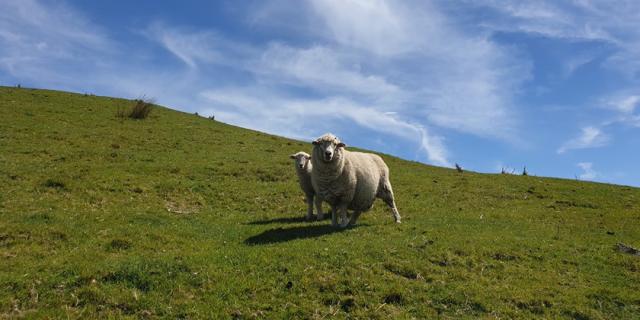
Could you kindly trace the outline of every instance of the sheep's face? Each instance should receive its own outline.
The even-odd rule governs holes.
[[[330,162],[334,160],[336,156],[336,153],[339,153],[341,148],[345,147],[345,144],[341,142],[338,138],[330,134],[326,134],[313,142],[314,149],[319,151],[321,158],[324,162]],[[318,153],[315,154],[318,156]]]
[[[295,167],[298,169],[305,169],[310,161],[311,157],[309,154],[302,152],[298,152],[298,153],[290,155],[290,158],[295,160]]]

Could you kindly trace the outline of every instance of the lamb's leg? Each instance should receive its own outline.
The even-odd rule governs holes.
[[[314,202],[313,200],[314,196],[312,195],[307,195],[307,202],[308,208],[306,218],[309,221],[313,219],[313,208]]]
[[[337,209],[335,205],[332,205],[331,208],[331,212],[332,226],[336,227],[338,226],[337,219]]]
[[[338,207],[338,208],[340,216],[340,227],[342,227],[343,228],[348,226],[349,222],[348,218],[347,217],[347,205],[342,205]]]
[[[315,200],[315,204],[317,215],[317,220],[320,221],[324,219],[324,214],[322,210],[322,199],[318,196],[316,194]]]
[[[349,222],[349,225],[355,225],[356,222],[362,212],[363,211],[354,211]]]
[[[394,198],[393,191],[391,185],[389,181],[385,181],[378,195],[387,205],[391,208],[392,214],[396,223],[401,223],[401,218],[396,206]]]

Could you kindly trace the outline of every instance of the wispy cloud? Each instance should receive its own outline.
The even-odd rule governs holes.
[[[506,0],[485,0],[469,2],[471,5],[489,8],[499,15],[489,22],[483,22],[484,26],[492,30],[511,32],[515,31],[536,34],[551,38],[564,39],[571,41],[596,41],[609,44],[616,50],[608,57],[606,65],[628,75],[633,78],[640,69],[640,19],[636,16],[640,9],[640,2],[623,0],[617,1],[591,1],[587,0],[562,2],[548,0],[532,2],[522,2]]]
[[[300,11],[310,14],[307,20],[314,27],[301,30],[320,30],[318,40],[325,43],[322,48],[332,48],[327,53],[338,63],[333,65],[343,69],[329,68],[329,72],[319,72],[340,79],[344,71],[359,73],[363,83],[372,84],[371,88],[383,88],[377,96],[382,97],[394,90],[392,108],[421,122],[485,137],[497,137],[507,140],[517,134],[519,111],[513,99],[521,83],[529,77],[530,64],[516,57],[510,49],[501,47],[481,34],[470,34],[457,29],[452,21],[442,13],[438,5],[424,2],[410,6],[406,3],[383,1],[312,1],[309,9]],[[267,9],[273,13],[273,4]],[[319,65],[323,65],[325,59],[321,59]]]
[[[251,87],[247,88],[227,88],[215,90],[209,90],[201,92],[202,97],[213,103],[216,107],[202,109],[201,114],[214,114],[222,120],[248,126],[269,132],[278,132],[287,136],[305,139],[309,139],[328,131],[339,132],[343,131],[337,120],[346,120],[364,128],[390,135],[395,138],[402,138],[415,143],[416,149],[424,151],[430,162],[441,165],[448,165],[447,152],[444,146],[442,137],[431,135],[425,127],[405,120],[399,119],[392,114],[387,114],[369,106],[360,105],[356,102],[340,97],[332,97],[316,100],[293,98],[266,92],[260,88]],[[279,108],[269,108],[276,105]]]
[[[525,2],[506,0],[484,0],[470,2],[470,4],[488,8],[499,14],[490,21],[485,21],[484,26],[491,29],[510,32],[525,32],[556,38],[602,40],[613,40],[614,38],[602,27],[603,23],[589,24],[588,21],[596,15],[594,9],[587,10],[576,1],[572,3],[562,3],[554,1],[547,1]],[[578,10],[581,6],[583,10]]]
[[[324,22],[329,37],[342,45],[362,49],[379,55],[394,56],[413,50],[420,46],[420,42],[416,42],[414,37],[415,31],[412,26],[414,18],[408,10],[397,3],[378,0],[367,1],[311,0],[311,4],[314,11]]]
[[[563,73],[563,77],[568,78],[569,77],[582,67],[592,62],[596,57],[595,55],[591,54],[576,54],[575,56],[568,58],[563,67],[564,68]]]
[[[640,105],[640,96],[637,92],[637,90],[623,90],[603,99],[601,103],[603,107],[614,111],[614,115],[612,119],[603,122],[603,126],[618,125],[629,125],[637,127],[640,127],[640,115],[636,112]]]
[[[355,102],[339,97],[332,97],[320,100],[299,99],[276,95],[264,92],[259,88],[227,88],[219,90],[206,90],[200,95],[212,103],[217,107],[201,110],[202,114],[213,114],[225,121],[229,121],[236,124],[270,132],[276,132],[292,137],[303,139],[309,139],[329,131],[338,133],[345,131],[337,120],[347,120],[370,130],[390,135],[394,138],[402,138],[414,143],[418,151],[424,151],[428,160],[434,164],[443,165],[448,165],[447,152],[441,137],[431,135],[424,127],[379,111],[374,108],[360,105]],[[269,108],[275,105],[279,108]],[[255,96],[256,91],[261,93]]]
[[[200,64],[205,65],[209,64],[228,65],[235,65],[239,68],[244,68],[244,64],[236,65],[250,55],[255,55],[254,49],[251,45],[229,40],[213,30],[195,30],[166,25],[164,22],[156,21],[149,25],[147,29],[142,31],[142,34],[155,41],[185,64],[191,68],[196,68]]]
[[[55,66],[65,63],[71,64],[84,63],[90,66],[98,66],[104,62],[94,55],[98,53],[103,56],[107,55],[115,50],[116,44],[107,36],[103,29],[91,24],[87,18],[72,8],[62,3],[51,3],[43,4],[37,1],[29,0],[9,0],[0,2],[0,69],[12,76],[24,79],[46,80],[52,83],[63,83],[69,80],[63,72],[51,70]]]
[[[582,128],[581,134],[577,137],[569,140],[563,144],[559,149],[558,147],[557,153],[561,154],[567,151],[577,149],[581,149],[601,147],[606,145],[609,141],[609,136],[602,132],[602,130],[598,128],[591,126],[586,127]]]
[[[618,111],[625,114],[633,114],[637,106],[640,105],[640,95],[625,95],[609,99],[606,103],[607,106],[609,106]]]
[[[216,116],[234,123],[280,134],[299,136],[305,119],[315,117],[317,109],[323,112],[317,115],[347,119],[361,128],[386,133],[412,141],[417,141],[426,154],[429,162],[448,165],[449,154],[443,138],[431,133],[436,126],[480,136],[508,140],[517,135],[518,110],[513,101],[513,96],[521,82],[528,78],[530,65],[514,57],[508,49],[500,47],[483,36],[466,34],[455,29],[435,5],[425,3],[417,7],[409,7],[397,2],[375,1],[312,1],[302,10],[296,10],[296,14],[308,15],[304,21],[312,26],[300,26],[299,36],[312,39],[311,44],[272,42],[264,46],[254,46],[252,54],[242,55],[235,64],[256,81],[234,86],[232,91],[212,89],[200,95],[215,105]],[[262,10],[255,10],[252,22],[268,29],[281,27],[278,21],[290,18],[291,11],[277,8],[291,4],[268,2]],[[204,48],[186,51],[209,52],[211,48],[201,34],[191,35],[183,29],[178,32],[166,32],[167,26],[162,34],[171,34],[171,43],[196,42]],[[180,50],[172,49],[165,38],[163,45],[192,68],[200,59],[182,51],[191,45],[180,46]],[[286,15],[264,19],[265,13]]]
[[[329,47],[317,45],[309,48],[297,48],[277,43],[269,46],[262,54],[259,61],[256,65],[256,71],[275,80],[295,85],[350,94],[363,95],[376,98],[394,96],[400,93],[400,88],[386,81],[384,77],[374,74],[363,74],[358,64],[360,61]]]
[[[593,169],[593,164],[590,162],[581,162],[576,165],[584,171],[579,175],[579,179],[584,180],[593,180],[599,177],[601,175]]]

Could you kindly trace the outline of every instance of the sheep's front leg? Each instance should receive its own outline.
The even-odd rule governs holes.
[[[362,212],[363,211],[354,211],[349,222],[349,225],[355,225],[356,222]]]
[[[347,206],[345,205],[343,205],[338,207],[339,212],[340,216],[340,227],[344,228],[349,225],[349,221],[347,217]]]
[[[323,200],[318,196],[316,195],[315,199],[315,203],[317,215],[317,220],[320,221],[324,219],[324,214],[322,208],[322,204]]]
[[[314,203],[313,199],[313,195],[307,195],[307,201],[308,207],[306,219],[310,221],[311,220],[313,219],[313,207]]]
[[[331,212],[332,226],[336,227],[338,226],[337,217],[338,212],[337,211],[337,207],[334,205],[332,205],[331,208]]]

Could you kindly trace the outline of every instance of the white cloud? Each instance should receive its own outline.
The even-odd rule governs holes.
[[[416,145],[416,149],[424,151],[429,162],[440,165],[449,165],[446,148],[443,143],[443,138],[429,134],[428,130],[422,126],[396,117],[369,106],[364,106],[345,98],[339,97],[330,97],[318,100],[299,99],[276,95],[266,92],[261,88],[228,88],[203,91],[200,95],[216,106],[202,110],[201,114],[215,114],[217,119],[243,126],[306,140],[326,132],[340,132],[340,127],[336,125],[336,120],[347,120],[367,129],[390,135],[395,138],[389,140],[390,145],[394,139],[399,138],[409,141],[413,141]],[[348,140],[347,136],[342,140]]]
[[[325,37],[340,47],[350,49],[363,61],[375,61],[376,71],[386,74],[385,80],[399,87],[403,93],[400,103],[414,116],[439,126],[486,137],[497,137],[508,140],[517,134],[518,111],[513,102],[513,97],[519,87],[529,76],[530,65],[514,56],[514,52],[499,46],[482,35],[464,32],[455,27],[455,23],[442,13],[438,6],[425,2],[408,4],[401,2],[379,1],[357,1],[312,1],[312,10],[322,23],[317,29],[326,30]]]
[[[114,50],[115,44],[106,36],[104,31],[90,23],[88,19],[72,8],[60,3],[52,3],[42,4],[38,1],[28,0],[7,0],[0,2],[0,69],[10,74],[33,79],[41,78],[38,70],[49,67],[53,61],[80,61],[96,65],[101,62],[94,58],[94,53],[100,52],[108,54]]]
[[[157,42],[179,59],[191,68],[197,68],[199,64],[209,64],[234,65],[238,68],[243,68],[245,67],[241,62],[249,56],[256,54],[252,46],[229,40],[215,32],[210,30],[202,31],[196,31],[187,29],[168,26],[166,24],[156,21],[141,33],[156,42]]]
[[[563,77],[567,78],[582,67],[592,62],[596,57],[593,55],[587,55],[583,54],[581,55],[577,54],[572,57],[569,57],[564,63]]]
[[[547,37],[575,41],[598,41],[611,45],[614,51],[608,59],[606,65],[627,75],[631,78],[635,78],[640,69],[640,21],[637,14],[640,10],[640,2],[632,0],[608,1],[595,1],[583,0],[564,2],[547,0],[532,2],[526,2],[506,0],[485,0],[468,2],[472,5],[490,8],[500,15],[489,21],[483,22],[484,26],[491,30],[510,32],[514,31],[537,34]]]
[[[31,0],[9,0],[0,2],[0,81],[25,84],[36,83],[40,86],[54,88],[72,90],[74,83],[82,82],[74,75],[81,70],[85,75],[88,70],[94,70],[104,65],[107,59],[102,59],[116,51],[118,45],[106,36],[104,30],[94,25],[80,13],[62,3],[42,3]]]
[[[576,3],[572,4],[562,3],[555,1],[545,1],[527,2],[507,0],[483,0],[468,2],[472,5],[489,8],[500,14],[489,21],[484,21],[483,25],[490,29],[501,31],[512,32],[516,31],[520,32],[531,33],[554,38],[597,40],[613,41],[614,39],[607,31],[602,22],[590,23],[596,15],[594,11],[578,9]]]
[[[637,106],[639,105],[640,101],[640,95],[631,95],[615,99],[608,102],[608,105],[612,107],[618,111],[627,114],[632,114]]]
[[[590,162],[581,162],[576,165],[579,167],[584,171],[579,175],[579,179],[584,180],[593,180],[599,177],[601,175],[593,169],[593,164]]]
[[[566,142],[557,150],[557,153],[561,154],[569,150],[578,149],[593,148],[605,146],[609,141],[609,136],[603,133],[601,129],[591,126],[586,127],[582,128],[581,134],[577,137]]]
[[[333,49],[318,45],[308,48],[301,49],[281,44],[272,44],[265,50],[256,66],[257,71],[275,80],[297,85],[301,85],[322,90],[325,89],[353,94],[361,94],[372,97],[380,98],[398,94],[400,90],[397,86],[387,82],[383,77],[376,75],[366,75],[361,73],[357,60],[353,61]]]
[[[396,2],[389,2],[382,0],[349,0],[345,1],[337,0],[312,0],[311,4],[316,13],[323,19],[330,34],[336,41],[345,46],[351,46],[373,52],[380,55],[394,55],[401,54],[414,49],[416,44],[413,36],[415,32],[412,28],[410,19],[413,18]]]
[[[636,111],[640,105],[640,95],[636,94],[637,90],[624,90],[614,94],[609,97],[601,100],[602,106],[615,111],[615,115],[613,119],[603,122],[603,125],[607,126],[617,124],[629,125],[637,127],[640,127],[640,114],[637,114]]]

